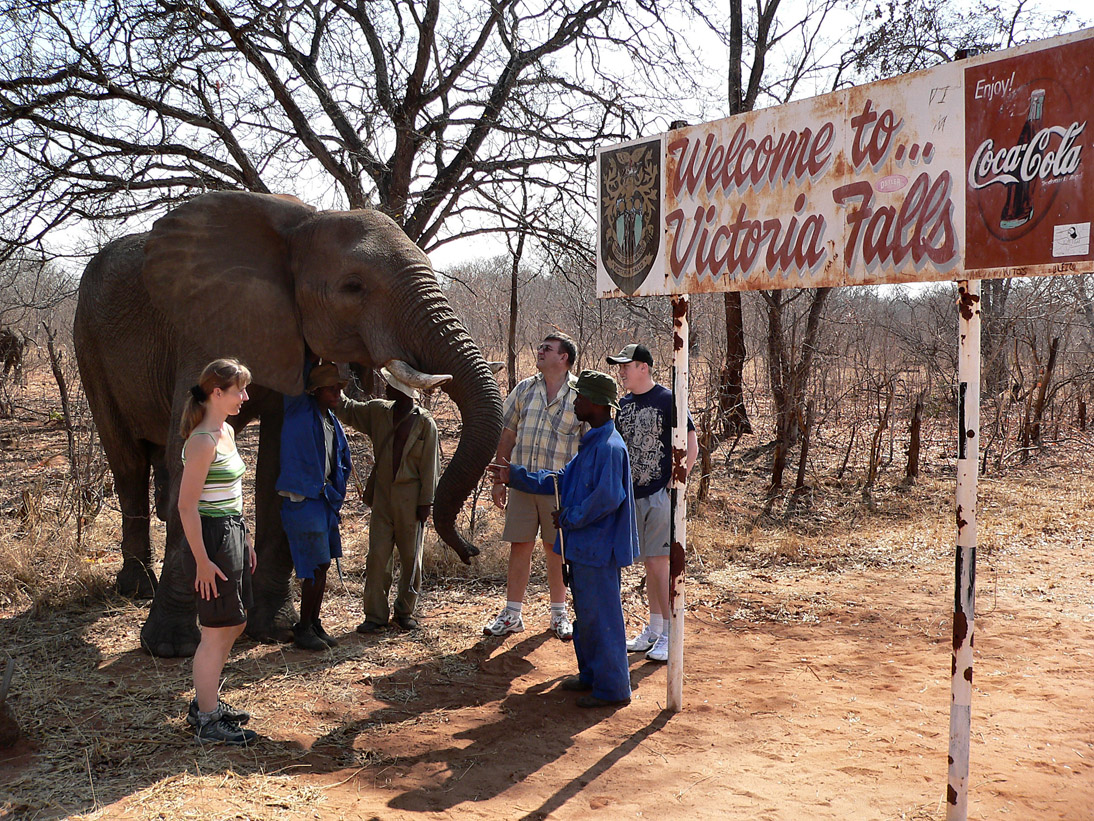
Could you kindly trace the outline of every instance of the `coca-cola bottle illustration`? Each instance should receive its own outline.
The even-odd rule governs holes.
[[[1001,214],[1000,225],[1001,229],[1014,229],[1026,223],[1033,217],[1033,198],[1039,178],[1036,174],[1030,179],[1025,179],[1022,171],[1026,162],[1021,162],[1014,172],[1018,182],[1008,184],[1005,204]],[[1023,160],[1031,149],[1030,144],[1035,136],[1040,130],[1045,92],[1042,88],[1031,91],[1027,118],[1018,139],[1019,153]]]

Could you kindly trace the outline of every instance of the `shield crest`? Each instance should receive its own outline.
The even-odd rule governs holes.
[[[600,228],[599,247],[603,268],[617,287],[627,295],[632,295],[639,289],[654,266],[660,246],[661,224],[661,140],[656,139],[601,153],[600,161]]]

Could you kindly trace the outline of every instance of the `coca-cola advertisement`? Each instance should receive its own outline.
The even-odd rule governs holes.
[[[1091,45],[1088,40],[997,61],[975,65],[965,70],[966,162],[966,270],[1012,268],[1081,262],[1093,258],[1089,229],[1094,215],[1091,143],[1094,136],[1094,123],[1090,123],[1094,102]]]

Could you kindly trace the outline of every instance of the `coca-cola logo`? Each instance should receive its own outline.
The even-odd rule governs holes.
[[[995,150],[994,140],[990,138],[983,141],[975,152],[968,170],[968,186],[977,191],[993,184],[1009,185],[1041,179],[1068,177],[1075,173],[1081,164],[1082,144],[1075,142],[1087,126],[1085,122],[1073,122],[1069,127],[1053,126],[1041,129],[1028,143]],[[1058,147],[1053,148],[1053,139],[1059,137]]]

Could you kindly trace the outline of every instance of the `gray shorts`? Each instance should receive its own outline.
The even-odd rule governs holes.
[[[502,540],[512,543],[521,543],[534,542],[538,533],[542,532],[542,540],[550,545],[554,544],[556,533],[551,513],[556,509],[554,495],[529,494],[509,487],[507,499],[505,523]]]
[[[645,498],[635,498],[637,526],[641,557],[669,556],[670,551],[671,504],[669,493],[666,487]]]

